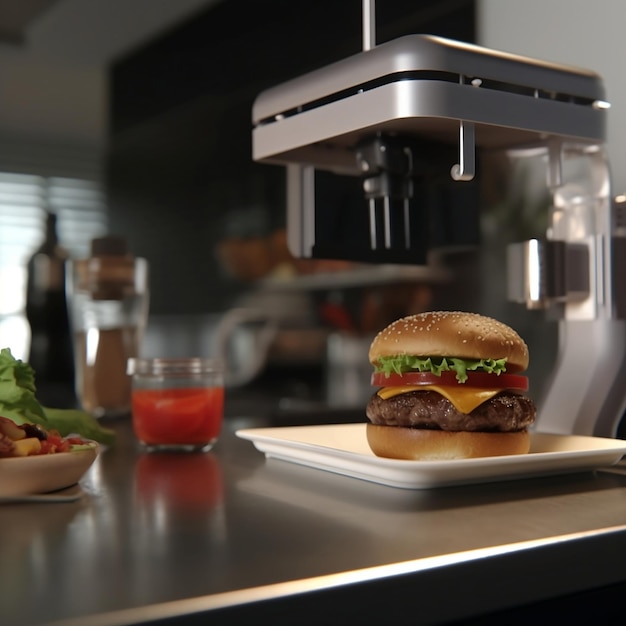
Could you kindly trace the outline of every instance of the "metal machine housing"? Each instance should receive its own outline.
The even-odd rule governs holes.
[[[405,139],[413,161],[418,156],[427,158],[434,143],[452,147],[455,158],[445,165],[451,178],[461,184],[475,177],[477,150],[498,149],[517,155],[542,153],[545,158],[547,184],[554,198],[546,240],[511,247],[510,298],[524,302],[531,308],[550,308],[559,314],[559,353],[553,378],[539,407],[538,428],[545,431],[615,436],[626,405],[626,310],[617,279],[624,274],[624,233],[619,228],[612,196],[605,144],[607,105],[602,78],[592,71],[538,60],[426,35],[410,35],[376,46],[348,58],[269,89],[258,96],[253,107],[253,159],[288,166],[288,241],[294,255],[312,256],[315,246],[315,169],[322,169],[349,176],[367,177],[371,162],[363,158],[359,146],[376,138]],[[385,237],[376,237],[376,209],[369,199],[373,248],[399,240],[388,233],[390,222],[385,214]],[[583,182],[570,178],[566,166],[571,159],[583,161],[588,171]],[[385,197],[385,185],[380,185],[383,211],[389,211],[390,198]],[[422,155],[415,153],[415,144],[424,146]]]

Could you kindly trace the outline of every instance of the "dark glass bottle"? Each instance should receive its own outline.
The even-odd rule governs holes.
[[[47,213],[45,240],[29,259],[27,269],[26,315],[31,329],[31,343],[29,355],[29,362],[35,371],[35,381],[39,400],[50,406],[68,405],[73,397],[74,374],[72,342],[65,293],[65,262],[69,256],[67,252],[59,243],[57,229],[57,216],[53,213]]]

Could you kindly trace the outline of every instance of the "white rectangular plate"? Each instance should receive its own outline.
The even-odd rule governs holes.
[[[613,465],[626,453],[626,441],[605,438],[537,433],[531,434],[531,449],[529,454],[446,461],[420,461],[398,460],[375,457],[366,440],[366,424],[338,424],[330,425],[245,429],[236,431],[239,437],[249,440],[266,456],[385,485],[408,489],[424,489],[446,486],[517,479],[526,477],[577,472]]]

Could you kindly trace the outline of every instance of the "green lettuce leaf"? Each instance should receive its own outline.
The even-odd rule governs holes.
[[[394,355],[396,356],[380,357],[375,366],[375,371],[384,373],[388,377],[391,373],[401,374],[412,371],[432,373],[440,377],[443,371],[455,371],[457,380],[461,383],[467,382],[467,371],[479,371],[499,375],[506,371],[506,359],[489,359],[471,360],[449,357],[428,357],[422,358],[411,355]]]
[[[40,425],[47,430],[57,430],[62,437],[73,433],[109,446],[114,442],[115,434],[112,429],[105,428],[90,414],[80,410],[53,409],[42,406],[36,398],[35,376],[34,371],[29,364],[13,357],[9,348],[0,349],[0,416],[6,417],[18,424],[31,423]]]
[[[94,440],[106,445],[112,445],[115,440],[115,432],[111,429],[103,428],[101,424],[91,415],[83,411],[75,409],[62,409],[45,407],[45,414],[49,424],[58,431],[61,436],[67,436],[74,433],[78,433],[85,438]]]
[[[34,373],[30,365],[14,358],[9,348],[5,348],[0,351],[0,415],[8,418],[19,424],[26,423],[36,423],[49,428],[46,416],[42,406],[36,399],[35,392]]]

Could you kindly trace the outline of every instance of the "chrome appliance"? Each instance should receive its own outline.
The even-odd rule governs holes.
[[[411,206],[416,182],[445,173],[461,185],[475,177],[477,150],[501,149],[519,157],[541,154],[545,157],[547,182],[553,200],[546,237],[509,247],[509,297],[533,308],[548,308],[559,316],[559,355],[547,393],[539,407],[538,429],[553,432],[615,436],[626,405],[626,296],[619,280],[625,275],[626,204],[613,201],[605,142],[608,105],[601,77],[594,72],[426,35],[410,35],[375,46],[373,1],[363,0],[364,46],[360,53],[262,92],[253,105],[253,160],[277,164],[287,167],[289,245],[294,255],[308,257],[323,254],[316,243],[316,171],[328,171],[361,179],[369,217],[368,249],[371,260],[425,260],[429,244],[419,227],[420,211]]]

